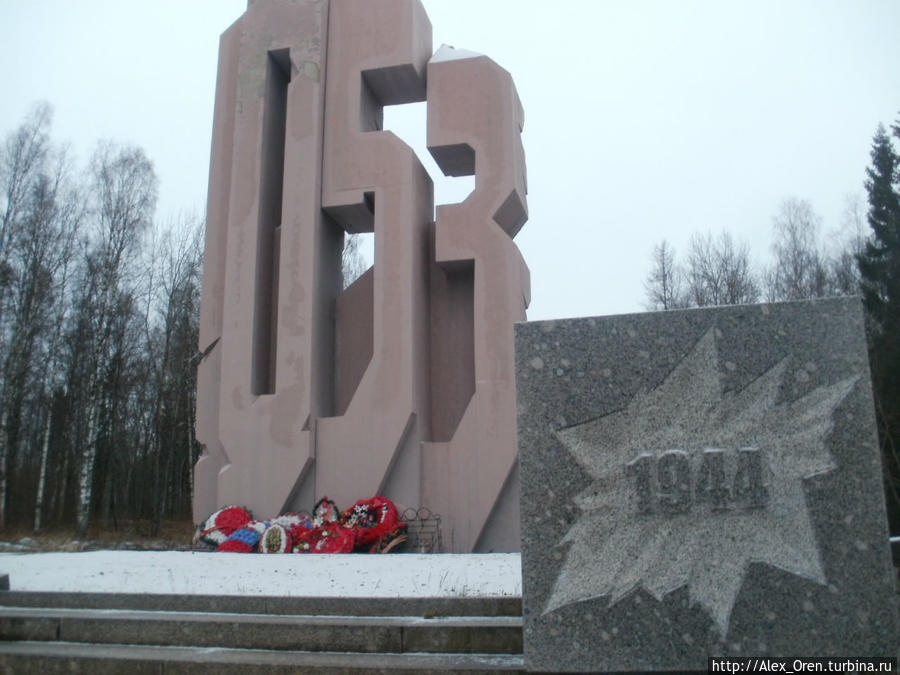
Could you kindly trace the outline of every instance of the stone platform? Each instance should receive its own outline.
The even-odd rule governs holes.
[[[0,554],[0,574],[9,575],[10,590],[16,591],[280,596],[298,597],[521,597],[520,554],[423,554],[274,555],[196,552],[96,551],[76,553]]]
[[[13,554],[0,556],[0,570],[9,575],[11,591],[0,591],[0,671],[21,673],[88,672],[208,673],[301,672],[520,672],[523,668],[519,555],[269,555],[175,552],[93,552],[57,554]]]

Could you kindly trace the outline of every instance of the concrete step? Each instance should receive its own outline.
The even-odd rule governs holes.
[[[0,642],[0,672],[11,673],[117,675],[124,673],[166,675],[173,673],[199,674],[204,673],[254,675],[307,672],[326,673],[392,673],[396,672],[437,673],[464,673],[525,672],[522,655],[409,653],[399,654],[372,654],[341,652],[306,652],[302,651],[101,644],[75,644],[63,642]]]
[[[73,643],[101,643],[292,650],[385,653],[428,652],[517,654],[522,652],[522,618],[511,616],[489,617],[461,616],[425,618],[418,616],[352,616],[109,609],[82,609],[27,607],[0,607],[0,639],[20,641],[61,641]]]
[[[0,592],[0,673],[243,673],[482,672],[523,672],[521,598],[313,598],[87,593],[5,592]]]
[[[277,614],[384,616],[419,616],[423,617],[452,616],[522,616],[522,597],[301,597],[237,595],[200,595],[50,592],[32,591],[3,591],[0,595],[0,605],[11,607],[77,608],[84,609],[117,609]]]

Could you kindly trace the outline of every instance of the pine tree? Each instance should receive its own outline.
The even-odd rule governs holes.
[[[868,221],[872,231],[864,250],[858,257],[863,297],[869,320],[872,371],[880,438],[885,464],[889,506],[893,532],[900,532],[900,158],[884,126],[880,125],[873,139],[871,155],[872,165],[866,170],[867,178],[865,184],[869,201]],[[900,140],[900,120],[892,128],[894,136]]]

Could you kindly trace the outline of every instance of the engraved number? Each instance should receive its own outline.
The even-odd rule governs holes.
[[[682,450],[675,449],[662,452],[658,456],[651,453],[643,453],[624,466],[626,475],[632,481],[638,514],[649,514],[657,511],[669,514],[688,512],[694,504],[708,504],[711,510],[720,512],[736,506],[751,509],[765,507],[769,500],[769,489],[765,482],[763,453],[756,447],[743,447],[731,456],[724,449],[710,448],[693,456]]]
[[[768,500],[768,491],[763,482],[762,456],[757,448],[747,447],[739,450],[737,454],[738,466],[734,477],[733,492],[735,500],[741,501],[751,508],[757,508],[765,505]]]
[[[696,501],[701,502],[708,502],[713,510],[723,510],[727,508],[727,503],[730,496],[726,480],[725,459],[725,451],[721,449],[707,449],[702,452],[696,487]]]
[[[691,505],[691,471],[687,453],[681,450],[670,450],[665,452],[660,456],[657,464],[658,502],[664,511],[671,513],[679,513],[689,510]]]
[[[637,509],[639,513],[651,513],[653,510],[653,496],[651,472],[652,467],[655,462],[653,455],[647,453],[640,455],[626,465],[626,474],[630,477],[634,478],[637,498]]]

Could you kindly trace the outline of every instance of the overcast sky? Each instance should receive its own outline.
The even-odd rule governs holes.
[[[525,146],[528,165],[530,219],[516,239],[532,272],[532,319],[641,311],[652,246],[664,238],[683,252],[692,232],[728,230],[749,244],[759,264],[767,258],[772,218],[782,198],[807,198],[822,217],[825,233],[839,226],[846,196],[861,193],[872,136],[878,124],[894,122],[900,111],[900,3],[896,0],[608,1],[598,0],[423,0],[433,25],[434,49],[445,43],[486,54],[512,73],[525,109]],[[161,181],[158,216],[162,222],[183,210],[204,212],[219,34],[244,11],[246,0],[0,0],[0,133],[13,130],[37,99],[54,105],[54,139],[68,141],[82,164],[99,138],[141,145],[153,161]],[[424,107],[387,112],[387,124],[412,143],[424,146]],[[459,199],[459,181],[436,181],[438,200]]]

